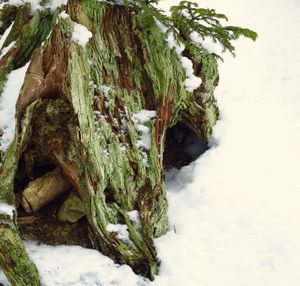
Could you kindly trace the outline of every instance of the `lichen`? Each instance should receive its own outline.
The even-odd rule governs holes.
[[[192,59],[195,71],[202,80],[201,86],[193,92],[188,92],[185,87],[186,72],[175,51],[166,44],[166,37],[159,29],[153,16],[146,11],[136,14],[127,7],[94,0],[70,1],[64,8],[70,17],[59,17],[59,10],[53,16],[47,11],[36,11],[33,16],[29,15],[30,8],[28,4],[19,8],[12,31],[6,42],[17,40],[17,49],[1,63],[0,90],[9,71],[32,59],[18,102],[17,117],[21,132],[26,132],[26,146],[16,137],[4,160],[4,170],[11,170],[10,174],[2,173],[3,178],[2,189],[0,184],[0,202],[2,192],[13,201],[13,184],[20,156],[33,151],[38,155],[36,160],[49,160],[59,166],[81,198],[90,227],[93,246],[119,262],[129,264],[135,271],[153,279],[157,273],[159,263],[153,239],[164,234],[168,230],[167,203],[163,170],[163,156],[167,129],[179,122],[183,121],[199,135],[208,138],[218,115],[213,92],[218,78],[217,61],[203,49],[187,45],[184,55]],[[157,116],[142,124],[150,143],[146,148],[140,143],[141,133],[132,116],[144,109],[155,111]],[[71,40],[75,22],[85,26],[94,34],[84,47]],[[115,233],[107,231],[107,224],[125,224],[128,230],[130,243],[118,238]],[[139,227],[129,219],[128,212],[136,210],[140,213],[141,226]]]

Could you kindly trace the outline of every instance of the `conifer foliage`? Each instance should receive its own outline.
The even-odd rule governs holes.
[[[220,43],[223,48],[223,52],[228,51],[234,55],[235,55],[235,48],[231,42],[243,36],[255,41],[257,37],[257,33],[247,28],[243,28],[235,26],[223,26],[221,22],[228,21],[228,19],[226,15],[218,13],[213,9],[209,9],[199,8],[198,3],[187,1],[181,1],[179,5],[171,7],[171,17],[174,27],[178,29],[181,36],[186,40],[190,34],[195,31],[204,39],[208,37],[212,39],[216,43]]]
[[[235,48],[232,42],[243,36],[252,40],[255,41],[257,37],[257,33],[249,29],[236,26],[224,26],[223,23],[229,21],[226,15],[217,12],[213,9],[200,8],[198,3],[190,1],[182,1],[177,5],[172,6],[170,10],[172,15],[169,17],[164,14],[165,13],[151,4],[156,4],[160,1],[148,1],[142,0],[132,1],[130,0],[126,2],[140,9],[152,13],[154,17],[165,25],[171,33],[177,36],[176,38],[179,43],[189,44],[190,40],[190,34],[193,32],[197,32],[203,40],[209,38],[215,43],[221,44],[224,52],[228,51],[235,57]],[[221,58],[219,54],[215,56]]]

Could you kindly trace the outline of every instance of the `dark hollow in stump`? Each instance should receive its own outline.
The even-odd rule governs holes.
[[[135,14],[129,7],[93,0],[71,0],[53,14],[46,10],[30,14],[30,3],[19,7],[13,17],[14,23],[3,47],[15,41],[14,45],[0,61],[0,96],[9,73],[31,61],[17,102],[15,138],[7,151],[0,156],[0,202],[6,206],[15,206],[15,193],[21,192],[31,182],[58,168],[63,176],[79,196],[84,205],[89,236],[92,246],[120,263],[127,263],[137,273],[153,279],[158,270],[159,262],[153,239],[166,233],[168,229],[166,190],[164,183],[163,160],[167,130],[181,123],[206,142],[217,119],[218,113],[213,93],[218,80],[217,61],[202,47],[189,44],[183,54],[193,62],[195,75],[202,79],[201,86],[192,92],[187,91],[184,83],[187,76],[179,58],[174,49],[170,49],[166,42],[166,35],[161,32],[154,17],[146,11]],[[40,285],[37,270],[28,257],[20,239],[16,217],[0,211],[0,264],[10,282],[14,285]],[[74,32],[80,23],[92,33],[86,45],[82,45],[74,40]],[[126,228],[128,235],[127,239],[121,236],[119,230]],[[67,16],[61,16],[61,11],[66,11]]]
[[[163,160],[164,169],[169,170],[173,168],[178,169],[188,165],[208,150],[208,145],[206,139],[200,137],[196,134],[188,127],[184,123],[179,123],[174,126],[168,129],[166,133],[165,146]]]

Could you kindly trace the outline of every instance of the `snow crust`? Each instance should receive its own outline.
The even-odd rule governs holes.
[[[9,75],[1,96],[0,97],[0,130],[2,130],[3,134],[0,138],[0,150],[6,151],[10,144],[11,144],[14,137],[15,127],[15,107],[17,99],[24,81],[25,75],[29,65],[29,62],[23,67],[18,69],[11,72]]]
[[[84,49],[90,38],[92,38],[93,34],[84,26],[78,23],[74,23],[74,30],[72,34],[72,38],[71,38],[73,42],[77,43],[80,45],[81,45]]]

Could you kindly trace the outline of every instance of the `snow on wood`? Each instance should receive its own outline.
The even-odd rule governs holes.
[[[112,232],[116,233],[117,238],[118,238],[128,243],[129,241],[132,244],[129,237],[128,226],[123,224],[113,224],[109,223],[107,226],[106,230],[109,232]]]
[[[11,217],[12,220],[13,216],[13,215],[15,211],[15,207],[12,205],[11,205],[4,203],[0,203],[0,215],[7,215]]]
[[[149,127],[143,125],[152,119],[156,118],[156,111],[146,110],[141,110],[140,112],[132,115],[132,118],[134,123],[135,129],[139,132],[140,136],[140,137],[137,142],[137,147],[140,148],[144,148],[147,150],[149,150],[151,146],[151,136]]]
[[[133,119],[138,121],[140,124],[144,124],[152,119],[156,117],[156,111],[150,110],[144,110],[144,109],[139,112],[135,114],[132,115]]]
[[[128,215],[130,220],[134,222],[138,227],[142,227],[141,226],[140,214],[138,210],[134,210],[132,211],[131,211],[127,213]]]
[[[84,26],[80,24],[76,23],[74,23],[74,30],[72,34],[72,38],[71,38],[73,42],[77,43],[83,47],[84,49],[90,38],[92,38],[93,34]]]
[[[0,59],[1,59],[8,53],[11,48],[15,46],[16,41],[11,42],[7,47],[2,48],[1,54],[0,55]]]
[[[223,49],[221,45],[217,43],[214,42],[211,37],[202,38],[200,34],[195,31],[193,31],[190,35],[190,40],[196,44],[199,44],[204,48],[210,53],[213,53],[218,55],[222,54]]]
[[[65,19],[69,17],[69,14],[66,13],[66,11],[62,11],[59,16],[61,17],[59,18]]]
[[[9,146],[14,138],[15,124],[15,107],[18,96],[24,80],[27,69],[28,69],[29,63],[23,67],[13,71],[9,74],[8,79],[4,87],[4,89],[0,98],[0,129],[3,133],[0,139],[0,150],[6,151]]]
[[[183,56],[182,53],[186,47],[182,44],[177,43],[173,33],[169,33],[166,39],[166,43],[167,42],[170,49],[175,49],[177,56],[186,72],[187,77],[185,81],[184,82],[185,87],[188,92],[192,92],[198,88],[199,88],[202,82],[201,78],[198,77],[194,75],[194,73],[193,64],[191,60],[186,57]],[[156,23],[158,27],[161,31],[163,33],[167,33],[167,29],[160,21],[156,20]]]
[[[14,21],[7,29],[2,36],[0,40],[0,51],[3,47],[3,43],[4,44],[9,34],[10,33],[14,23]]]

